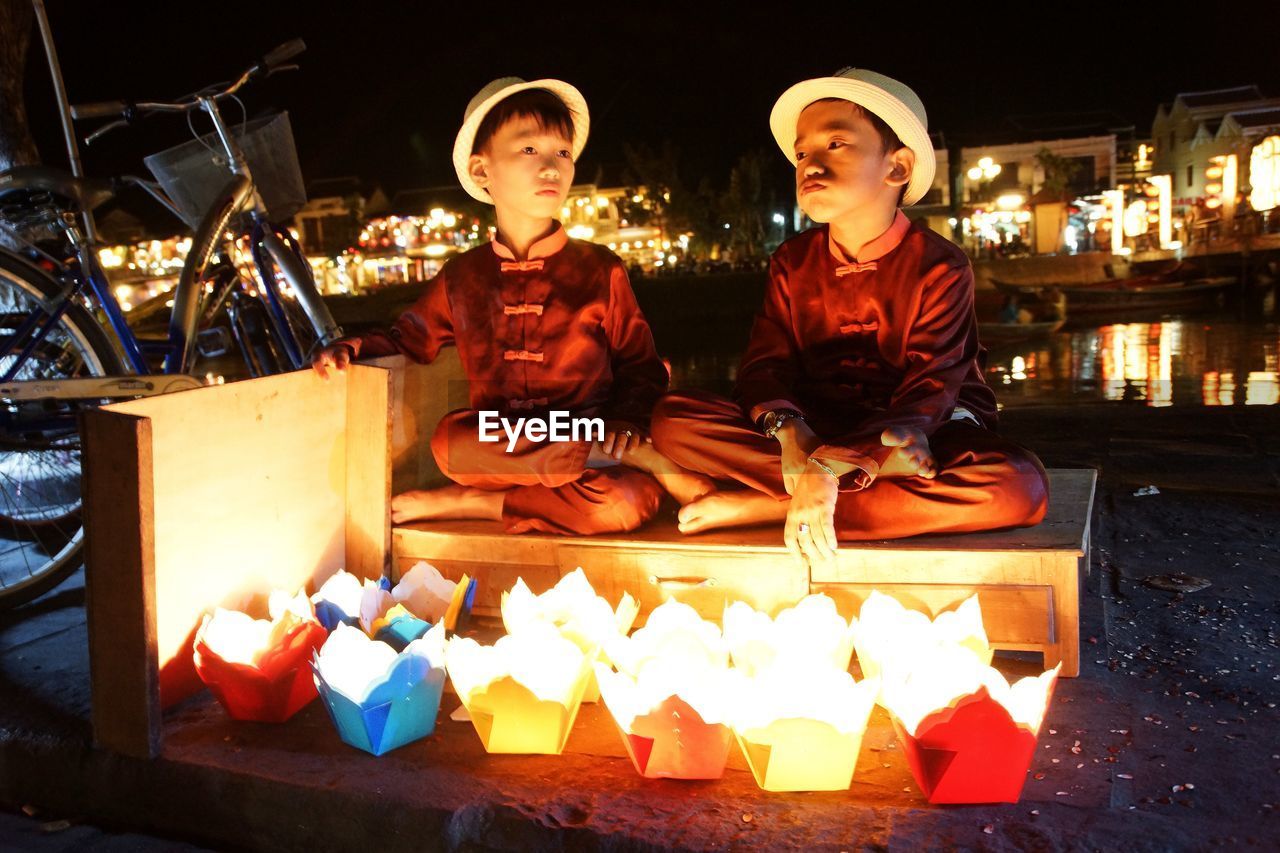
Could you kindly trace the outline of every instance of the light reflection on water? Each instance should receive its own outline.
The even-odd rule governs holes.
[[[1003,406],[1058,404],[1075,401],[1112,401],[1154,406],[1280,405],[1280,329],[1274,324],[1244,323],[1234,319],[1190,318],[1138,323],[1124,323],[1066,331],[1036,340],[990,346],[986,377]],[[705,388],[726,393],[736,374],[738,353],[709,352],[670,361],[673,388]]]
[[[1123,323],[1059,333],[1049,338],[992,348],[988,364],[988,380],[1004,405],[1089,400],[1131,402],[1155,407],[1177,405],[1272,405],[1280,403],[1280,333],[1276,326],[1195,318],[1146,323]]]

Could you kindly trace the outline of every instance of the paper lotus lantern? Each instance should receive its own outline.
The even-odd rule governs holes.
[[[561,754],[579,709],[597,650],[584,652],[550,625],[537,622],[498,640],[493,646],[483,646],[468,638],[452,637],[446,647],[446,663],[449,677],[488,753]]]
[[[307,659],[325,641],[326,631],[313,617],[311,605],[303,592],[292,598],[280,593],[272,593],[268,606],[270,620],[255,619],[242,612],[217,608],[212,615],[205,614],[194,641],[194,664],[197,674],[233,719],[280,723],[286,720],[316,697],[316,690],[306,666]]]
[[[621,671],[617,672],[598,662],[595,668],[604,701],[619,729],[633,765],[642,776],[651,778],[714,779],[722,776],[734,736],[727,721],[739,689],[740,676],[728,668],[728,658],[717,626],[702,619],[689,605],[670,600],[654,610],[646,624],[634,637],[616,641],[611,651]]]
[[[340,570],[325,581],[311,598],[318,620],[331,632],[340,624],[359,626],[368,631],[374,621],[394,605],[390,582],[384,578],[377,580],[361,579],[344,570]]]
[[[475,590],[475,582],[464,575],[461,584],[444,578],[433,566],[423,560],[408,571],[394,587],[387,578],[362,580],[342,569],[327,579],[312,598],[317,617],[327,629],[332,630],[340,623],[360,627],[371,636],[376,636],[385,624],[397,615],[410,615],[428,625],[443,621],[447,630],[453,630],[461,613],[469,609]]]
[[[856,683],[848,672],[819,662],[809,666],[793,665],[772,667],[748,679],[737,699],[738,710],[734,726],[742,749],[758,785],[767,791],[809,791],[846,790],[852,781],[861,744],[878,689],[875,679]]]
[[[933,619],[923,613],[907,609],[891,596],[873,590],[863,605],[854,625],[854,645],[864,678],[880,677],[885,683],[910,670],[916,660],[929,658],[940,648],[955,647],[967,649],[981,665],[988,665],[993,657],[987,641],[977,595],[970,596],[954,611],[943,612]]]
[[[1011,686],[1000,672],[980,662],[965,649],[943,649],[916,663],[909,675],[885,685],[881,701],[889,708],[912,773],[931,803],[974,803],[1017,802],[1035,751],[1038,734],[1056,682],[1059,666],[1036,677],[1023,678]]]
[[[594,590],[582,569],[578,569],[560,579],[554,587],[539,595],[534,595],[522,579],[518,579],[514,587],[502,595],[501,612],[505,628],[510,635],[535,622],[549,624],[584,651],[595,649],[603,653],[602,660],[608,662],[607,645],[619,637],[625,637],[639,612],[638,604],[629,593],[624,593],[616,609]],[[594,703],[599,697],[598,683],[592,671],[583,700]]]
[[[376,620],[369,630],[374,639],[384,642],[397,652],[403,651],[410,643],[426,635],[432,627],[431,623],[418,618],[402,605],[398,603]],[[444,627],[444,622],[438,622],[438,626]]]
[[[316,685],[341,739],[347,744],[375,755],[380,755],[429,735],[434,731],[445,679],[444,656],[444,626],[439,623],[423,637],[411,642],[399,653],[382,641],[372,640],[360,630],[340,623],[315,656],[312,665]]]
[[[774,619],[743,602],[736,601],[726,607],[723,619],[725,640],[730,650],[734,664],[749,676],[776,665],[803,664],[824,662],[841,671],[848,669],[853,650],[856,619],[852,624],[840,616],[832,599],[824,594],[814,594],[806,597],[793,607],[785,609]]]
[[[432,565],[424,561],[418,561],[391,590],[391,598],[419,619],[434,624],[442,621],[448,631],[455,630],[458,619],[462,613],[469,611],[475,592],[476,582],[464,574],[459,582],[447,579]]]

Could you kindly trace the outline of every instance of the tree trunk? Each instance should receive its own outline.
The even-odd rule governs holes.
[[[24,73],[34,20],[34,12],[30,0],[0,0],[0,56],[0,171],[18,165],[38,164],[40,158],[29,129],[24,100]]]

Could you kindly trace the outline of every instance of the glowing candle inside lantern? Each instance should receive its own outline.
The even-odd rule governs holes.
[[[597,595],[582,569],[578,569],[560,579],[554,587],[536,596],[520,578],[511,590],[502,593],[501,613],[506,631],[511,635],[535,623],[550,625],[584,651],[597,650],[601,660],[608,663],[608,644],[617,638],[626,636],[638,614],[638,603],[625,591],[617,607],[612,607],[604,597]],[[583,700],[594,703],[599,697],[599,687],[592,671]]]
[[[774,665],[790,662],[807,663],[815,659],[827,662],[840,671],[848,668],[853,650],[856,621],[851,623],[840,616],[832,599],[824,594],[814,594],[806,597],[793,607],[785,609],[774,619],[742,602],[732,602],[724,612],[724,635],[731,652],[734,664],[750,675]]]
[[[602,596],[597,595],[581,567],[561,579],[553,588],[539,595],[534,595],[522,579],[518,579],[514,587],[502,595],[501,612],[506,631],[513,633],[535,622],[547,623],[559,629],[561,634],[582,647],[599,646],[615,636],[626,636],[638,613],[638,603],[625,591],[617,608],[612,607]]]
[[[854,626],[855,647],[863,675],[867,677],[881,677],[885,683],[908,673],[916,660],[927,657],[938,649],[953,646],[965,649],[984,665],[990,663],[992,655],[983,626],[979,602],[976,594],[967,599],[953,611],[943,612],[933,619],[922,613],[905,608],[893,597],[873,591],[862,606]]]
[[[362,587],[360,579],[345,570],[339,570],[328,578],[311,598],[312,603],[320,620],[328,630],[334,630],[339,621],[355,622],[359,617],[362,595]]]

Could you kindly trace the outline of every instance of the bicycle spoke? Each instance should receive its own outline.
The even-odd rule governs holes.
[[[2,470],[0,470],[0,477],[14,484],[19,493],[31,492],[35,497],[42,497],[52,501],[57,501],[61,499],[58,496],[52,495],[37,487],[33,487],[30,483],[26,483],[18,480]]]
[[[20,552],[22,556],[24,564],[26,567],[28,577],[33,577],[34,574],[28,554],[28,548],[21,544],[16,550]],[[4,571],[0,571],[0,582],[2,582],[5,575]],[[6,494],[5,496],[6,502],[12,505]],[[4,583],[4,587],[10,584]],[[12,552],[4,552],[7,554]]]

